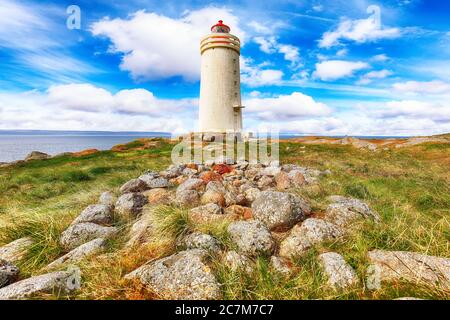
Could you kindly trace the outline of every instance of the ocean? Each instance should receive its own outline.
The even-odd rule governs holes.
[[[32,130],[28,131],[22,130],[0,130],[0,162],[9,162],[24,159],[31,151],[39,151],[54,155],[65,152],[75,152],[93,148],[101,150],[107,150],[116,145],[132,141],[139,138],[150,137],[171,137],[170,133],[158,132],[110,132],[88,131],[54,131]],[[280,134],[280,137],[285,138],[300,137],[303,135],[287,134]],[[358,137],[361,138],[394,138],[392,137],[378,137]]]

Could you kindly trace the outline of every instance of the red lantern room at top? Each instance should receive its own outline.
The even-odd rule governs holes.
[[[213,25],[211,28],[211,32],[216,33],[229,33],[230,31],[230,27],[224,24],[223,25],[223,20],[219,20],[217,24]]]

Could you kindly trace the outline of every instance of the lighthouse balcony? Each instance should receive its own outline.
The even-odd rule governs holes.
[[[229,34],[221,33],[223,34],[211,34],[201,39],[200,47],[201,55],[205,51],[209,49],[218,47],[229,48],[236,51],[238,53],[240,53],[240,41],[236,36]]]

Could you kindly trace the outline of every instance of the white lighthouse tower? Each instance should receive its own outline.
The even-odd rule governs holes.
[[[239,133],[242,129],[242,111],[240,87],[240,68],[239,64],[240,48],[240,40],[235,36],[229,33],[231,29],[220,20],[216,25],[212,26],[210,34],[202,38],[200,45],[201,59],[201,78],[199,112],[199,128],[201,133],[225,133],[230,132]]]

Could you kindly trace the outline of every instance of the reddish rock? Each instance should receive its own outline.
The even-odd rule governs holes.
[[[89,149],[82,151],[73,153],[72,155],[75,157],[80,157],[89,155],[94,154],[99,152],[99,150],[95,149]]]
[[[223,180],[221,175],[213,171],[205,171],[200,174],[200,179],[201,179],[207,184],[212,181],[221,181]]]
[[[198,170],[198,165],[194,163],[190,163],[186,165],[186,168],[192,169],[194,170]]]
[[[225,164],[217,164],[212,167],[212,170],[222,175],[228,173],[229,173],[233,171],[233,167],[229,165]]]
[[[252,210],[251,208],[238,205],[233,205],[225,209],[225,213],[227,214],[240,216],[241,217],[246,220],[251,219],[253,216]]]
[[[282,191],[290,188],[291,185],[290,180],[288,174],[282,171],[283,172],[278,173],[275,177],[276,186],[279,191]]]

